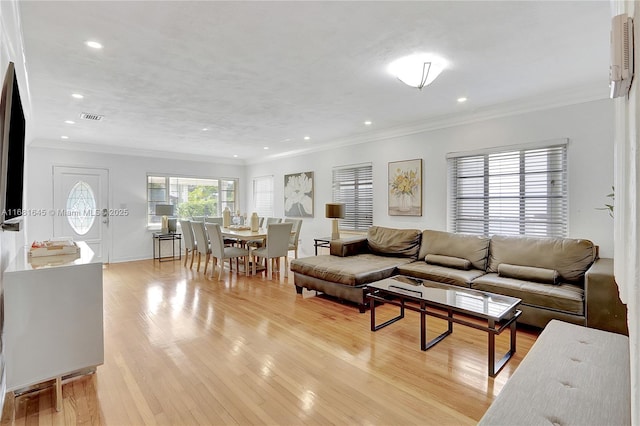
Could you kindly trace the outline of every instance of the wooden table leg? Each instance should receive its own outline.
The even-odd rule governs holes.
[[[56,407],[56,411],[59,412],[62,410],[62,380],[61,376],[56,378],[55,389]]]

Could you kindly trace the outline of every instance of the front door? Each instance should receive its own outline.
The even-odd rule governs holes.
[[[72,237],[74,241],[85,241],[104,263],[108,263],[110,242],[108,193],[108,170],[96,168],[82,168],[54,166],[53,174],[54,196],[54,207],[56,211],[54,218],[54,237]]]

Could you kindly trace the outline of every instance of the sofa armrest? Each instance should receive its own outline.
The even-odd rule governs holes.
[[[614,277],[613,259],[607,258],[596,259],[596,260],[587,271],[585,275],[585,299],[586,321],[587,327],[600,329],[626,335],[628,335],[627,314],[627,306],[620,301],[618,287]]]
[[[344,257],[351,256],[368,252],[368,245],[366,236],[361,238],[349,239],[345,239],[331,240],[330,245],[330,254],[336,256]]]

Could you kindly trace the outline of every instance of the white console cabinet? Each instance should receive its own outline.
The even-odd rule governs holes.
[[[26,249],[11,262],[4,273],[4,349],[6,360],[6,379],[8,391],[14,391],[54,379],[56,380],[56,408],[61,409],[61,381],[63,377],[94,368],[104,363],[102,263],[85,242],[78,242],[81,257],[66,255],[29,259]]]

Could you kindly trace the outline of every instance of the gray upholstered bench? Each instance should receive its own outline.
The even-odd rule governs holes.
[[[631,425],[630,408],[630,390],[629,341],[627,336],[552,320],[543,331],[533,346],[480,421],[479,425]]]

